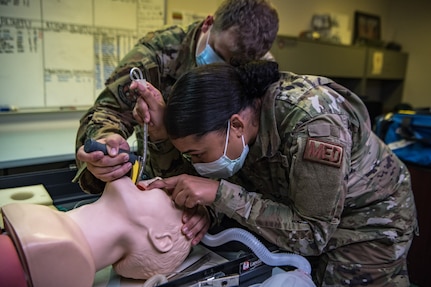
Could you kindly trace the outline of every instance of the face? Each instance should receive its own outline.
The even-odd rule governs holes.
[[[122,195],[124,202],[125,208],[116,212],[121,212],[128,215],[131,218],[129,223],[134,224],[140,227],[145,227],[141,230],[144,232],[154,224],[163,219],[181,224],[181,218],[182,210],[176,207],[172,200],[164,191],[160,189],[140,190],[129,177],[123,177],[107,184],[102,197],[108,201],[114,200],[112,194],[128,192],[126,195]],[[158,217],[160,214],[160,210],[163,210],[163,217]]]
[[[182,153],[190,156],[192,163],[205,163],[214,161],[218,159],[223,155],[226,139],[226,135],[224,132],[214,131],[207,134],[201,137],[197,137],[194,135],[187,136],[182,138],[171,140],[174,146]],[[231,159],[235,159],[239,157],[243,149],[242,139],[234,134],[231,128],[226,154]]]
[[[125,224],[133,223],[133,233],[129,233],[126,239],[128,252],[118,261],[113,264],[116,272],[120,275],[126,277],[140,279],[146,279],[156,274],[166,274],[171,272],[181,264],[189,253],[191,246],[190,241],[181,232],[183,210],[176,207],[171,198],[162,189],[139,190],[129,178],[125,177],[109,183],[103,195],[104,197],[107,190],[118,193],[127,193],[127,203],[129,210],[127,212],[131,213],[129,220]]]
[[[196,54],[200,54],[204,49],[206,44],[208,38],[208,43],[213,49],[225,62],[229,62],[229,61],[233,55],[233,53],[236,49],[235,43],[236,37],[235,27],[233,27],[221,32],[217,32],[210,28],[204,33],[200,35],[201,39],[198,41],[198,45],[196,50]]]

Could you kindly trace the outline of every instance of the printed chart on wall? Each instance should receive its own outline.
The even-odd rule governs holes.
[[[71,106],[87,106],[92,104],[97,96],[104,88],[104,83],[119,61],[145,33],[161,27],[165,22],[166,0],[1,0],[0,8],[0,105],[9,105],[21,108],[43,108]]]

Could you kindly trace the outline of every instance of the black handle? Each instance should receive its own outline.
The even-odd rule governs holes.
[[[98,151],[102,151],[105,155],[109,155],[108,154],[107,148],[105,144],[100,143],[93,139],[87,139],[84,144],[84,151],[88,153],[91,152]],[[128,151],[121,149],[120,148],[119,153],[128,153],[129,155],[129,163],[130,161],[133,165],[138,159],[138,156]]]

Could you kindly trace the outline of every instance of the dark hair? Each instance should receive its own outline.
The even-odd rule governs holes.
[[[273,83],[279,79],[278,63],[271,61],[259,60],[240,65],[236,67],[225,63],[220,63],[200,66],[189,71],[179,78],[173,87],[167,102],[165,117],[165,127],[170,137],[174,139],[192,135],[201,136],[212,131],[227,129],[227,122],[232,115],[250,106],[254,107],[256,102],[262,99],[269,85]]]
[[[238,49],[235,56],[242,57],[251,60],[255,60],[259,59],[269,51],[274,41],[278,31],[279,25],[279,21],[278,14],[276,10],[268,0],[225,0],[218,8],[214,15],[214,23],[213,31],[217,32],[227,30],[233,26],[238,36],[236,42]]]

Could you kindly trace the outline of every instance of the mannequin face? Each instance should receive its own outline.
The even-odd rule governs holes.
[[[176,207],[174,203],[168,195],[162,189],[155,189],[143,191],[137,188],[129,178],[126,177],[110,183],[106,186],[103,196],[108,196],[112,193],[121,194],[124,198],[130,217],[128,222],[132,222],[133,228],[127,235],[127,252],[120,261],[115,262],[113,266],[116,272],[120,275],[130,278],[146,279],[156,274],[166,274],[171,272],[184,261],[191,249],[190,241],[181,233],[182,221],[181,217],[183,211]]]
[[[169,274],[185,260],[191,249],[191,242],[181,233],[183,211],[175,206],[172,200],[163,190],[157,189],[143,191],[137,188],[129,177],[124,177],[107,184],[103,194],[97,201],[66,212],[60,212],[43,205],[14,203],[2,208],[7,229],[18,248],[21,256],[26,258],[25,270],[36,286],[46,286],[46,280],[53,282],[62,282],[67,278],[75,286],[89,286],[93,279],[96,271],[112,264],[118,274],[125,277],[139,279],[146,279],[156,274]],[[57,264],[60,254],[64,259],[62,264]],[[80,274],[79,279],[75,274]]]

